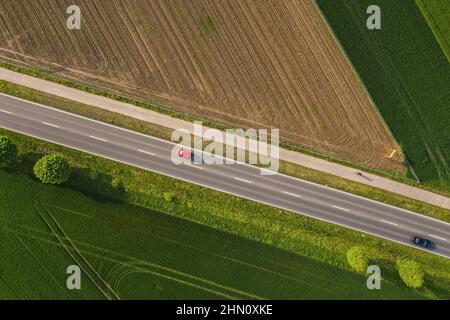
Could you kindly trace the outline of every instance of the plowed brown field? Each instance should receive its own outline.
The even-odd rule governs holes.
[[[155,100],[176,111],[185,112],[235,127],[276,127],[281,129],[281,138],[292,143],[321,152],[375,167],[382,167],[400,170],[403,166],[400,152],[391,159],[386,157],[397,146],[376,111],[312,1],[286,0],[151,0],[107,0],[76,0],[82,11],[82,30],[70,30],[66,28],[66,9],[74,0],[1,0],[0,13],[0,56],[10,60],[46,68],[59,74],[135,96]]]

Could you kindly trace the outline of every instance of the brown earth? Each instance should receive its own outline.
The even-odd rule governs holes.
[[[357,162],[368,166],[399,170],[403,169],[403,160],[400,151],[391,159],[386,156],[398,147],[386,128],[312,1],[284,0],[183,0],[128,0],[76,0],[82,11],[82,30],[70,30],[66,29],[66,9],[74,0],[2,0],[0,10],[0,56],[10,61],[40,67],[61,75],[137,97],[155,100],[171,109],[191,114],[233,127],[280,128],[283,140],[329,155]]]

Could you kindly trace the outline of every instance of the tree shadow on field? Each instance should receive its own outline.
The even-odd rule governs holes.
[[[82,168],[72,167],[72,173],[69,181],[60,186],[63,188],[69,188],[82,193],[95,201],[103,203],[121,203],[127,201],[127,193],[124,185],[121,179],[119,178],[104,174],[97,171],[86,168]],[[16,171],[24,173],[28,175],[34,180],[40,182],[35,176],[33,170],[35,163],[46,154],[55,153],[50,150],[38,150],[40,151],[20,154],[18,160],[12,169],[7,171],[13,174]]]
[[[37,152],[27,152],[29,153],[24,153],[19,155],[18,160],[20,160],[16,163],[15,167],[21,171],[32,176],[33,179],[36,179],[34,175],[33,170],[35,164],[39,159],[45,155],[45,154]]]
[[[390,261],[382,259],[370,259],[369,264],[370,265],[376,265],[380,267],[382,279],[396,285],[402,286],[404,285],[396,269],[395,264]]]
[[[448,300],[450,299],[450,293],[449,289],[450,285],[447,280],[447,283],[443,282],[446,280],[438,280],[431,277],[426,274],[425,273],[424,282],[424,289],[422,290],[427,290],[426,287],[432,287],[434,295],[438,297],[436,298]]]
[[[97,171],[86,168],[73,168],[71,177],[66,186],[83,194],[100,203],[122,203],[126,201],[128,197],[123,181],[119,178],[104,174]]]
[[[449,293],[442,285],[439,286],[432,278],[425,275],[425,281],[423,287],[416,289],[408,288],[401,278],[396,267],[394,263],[390,261],[381,259],[372,259],[369,261],[369,265],[376,265],[380,267],[382,279],[387,282],[394,285],[399,288],[403,288],[405,291],[414,292],[417,294],[427,297],[430,297],[430,295],[438,296],[440,298],[448,297]],[[429,288],[433,288],[432,293]]]

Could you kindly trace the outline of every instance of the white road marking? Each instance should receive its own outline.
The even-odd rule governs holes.
[[[205,168],[201,167],[195,165],[189,164],[185,164],[187,165],[194,168],[201,170],[205,170],[203,169]]]
[[[252,184],[252,182],[247,180],[235,177],[233,178],[236,180],[250,184]]]
[[[41,122],[42,124],[52,127],[57,128],[61,128],[57,125],[56,125],[49,123],[45,122]]]
[[[141,153],[147,154],[148,155],[155,156],[155,154],[147,151],[138,149],[137,151]]]
[[[294,197],[301,198],[302,198],[302,196],[292,193],[285,191],[283,191],[283,193]]]
[[[434,234],[429,234],[430,238],[431,237],[445,241],[447,241],[447,239],[437,236],[433,235]]]
[[[396,226],[398,226],[398,224],[388,221],[380,219],[379,221],[389,224]]]
[[[349,212],[351,210],[348,210],[348,209],[333,205],[332,206],[332,207],[343,211]]]
[[[277,172],[269,169],[257,167],[256,166],[254,167],[260,170],[260,172],[265,172],[267,176],[268,175],[276,175],[279,173]]]
[[[90,138],[104,142],[107,142],[108,140],[94,136],[90,136]]]
[[[5,113],[11,115],[12,113],[12,112],[0,109],[0,112]]]

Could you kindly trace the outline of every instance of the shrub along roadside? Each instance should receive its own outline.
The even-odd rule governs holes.
[[[0,134],[7,134],[17,142],[22,160],[16,165],[16,169],[32,174],[31,168],[36,159],[47,153],[63,153],[73,168],[73,174],[67,186],[78,189],[95,197],[103,196],[117,198],[110,184],[115,179],[120,179],[127,201],[158,211],[166,213],[271,245],[349,270],[345,254],[353,246],[365,246],[369,255],[382,269],[384,281],[398,282],[398,276],[394,266],[397,259],[414,255],[416,259],[424,268],[429,276],[435,280],[430,283],[427,291],[419,293],[431,297],[450,298],[450,260],[420,251],[358,232],[295,214],[198,186],[87,154],[0,129]]]
[[[367,255],[367,251],[364,247],[358,246],[353,246],[355,247],[350,248],[346,255],[347,257],[348,264],[356,271],[360,273],[365,273],[369,264],[369,260]]]
[[[424,283],[424,278],[425,274],[421,267],[417,262],[410,260],[406,260],[400,259],[402,260],[398,260],[396,264],[398,269],[399,274],[404,283],[409,287],[414,288],[421,288]]]
[[[33,171],[36,177],[42,182],[48,184],[52,184],[57,185],[62,184],[68,181],[70,177],[71,173],[71,169],[67,160],[61,155],[55,154],[50,155],[46,155],[37,161],[34,167]]]
[[[6,136],[0,136],[0,168],[4,168],[9,166],[13,164],[16,159],[17,155],[17,148],[16,146],[10,138]]]

